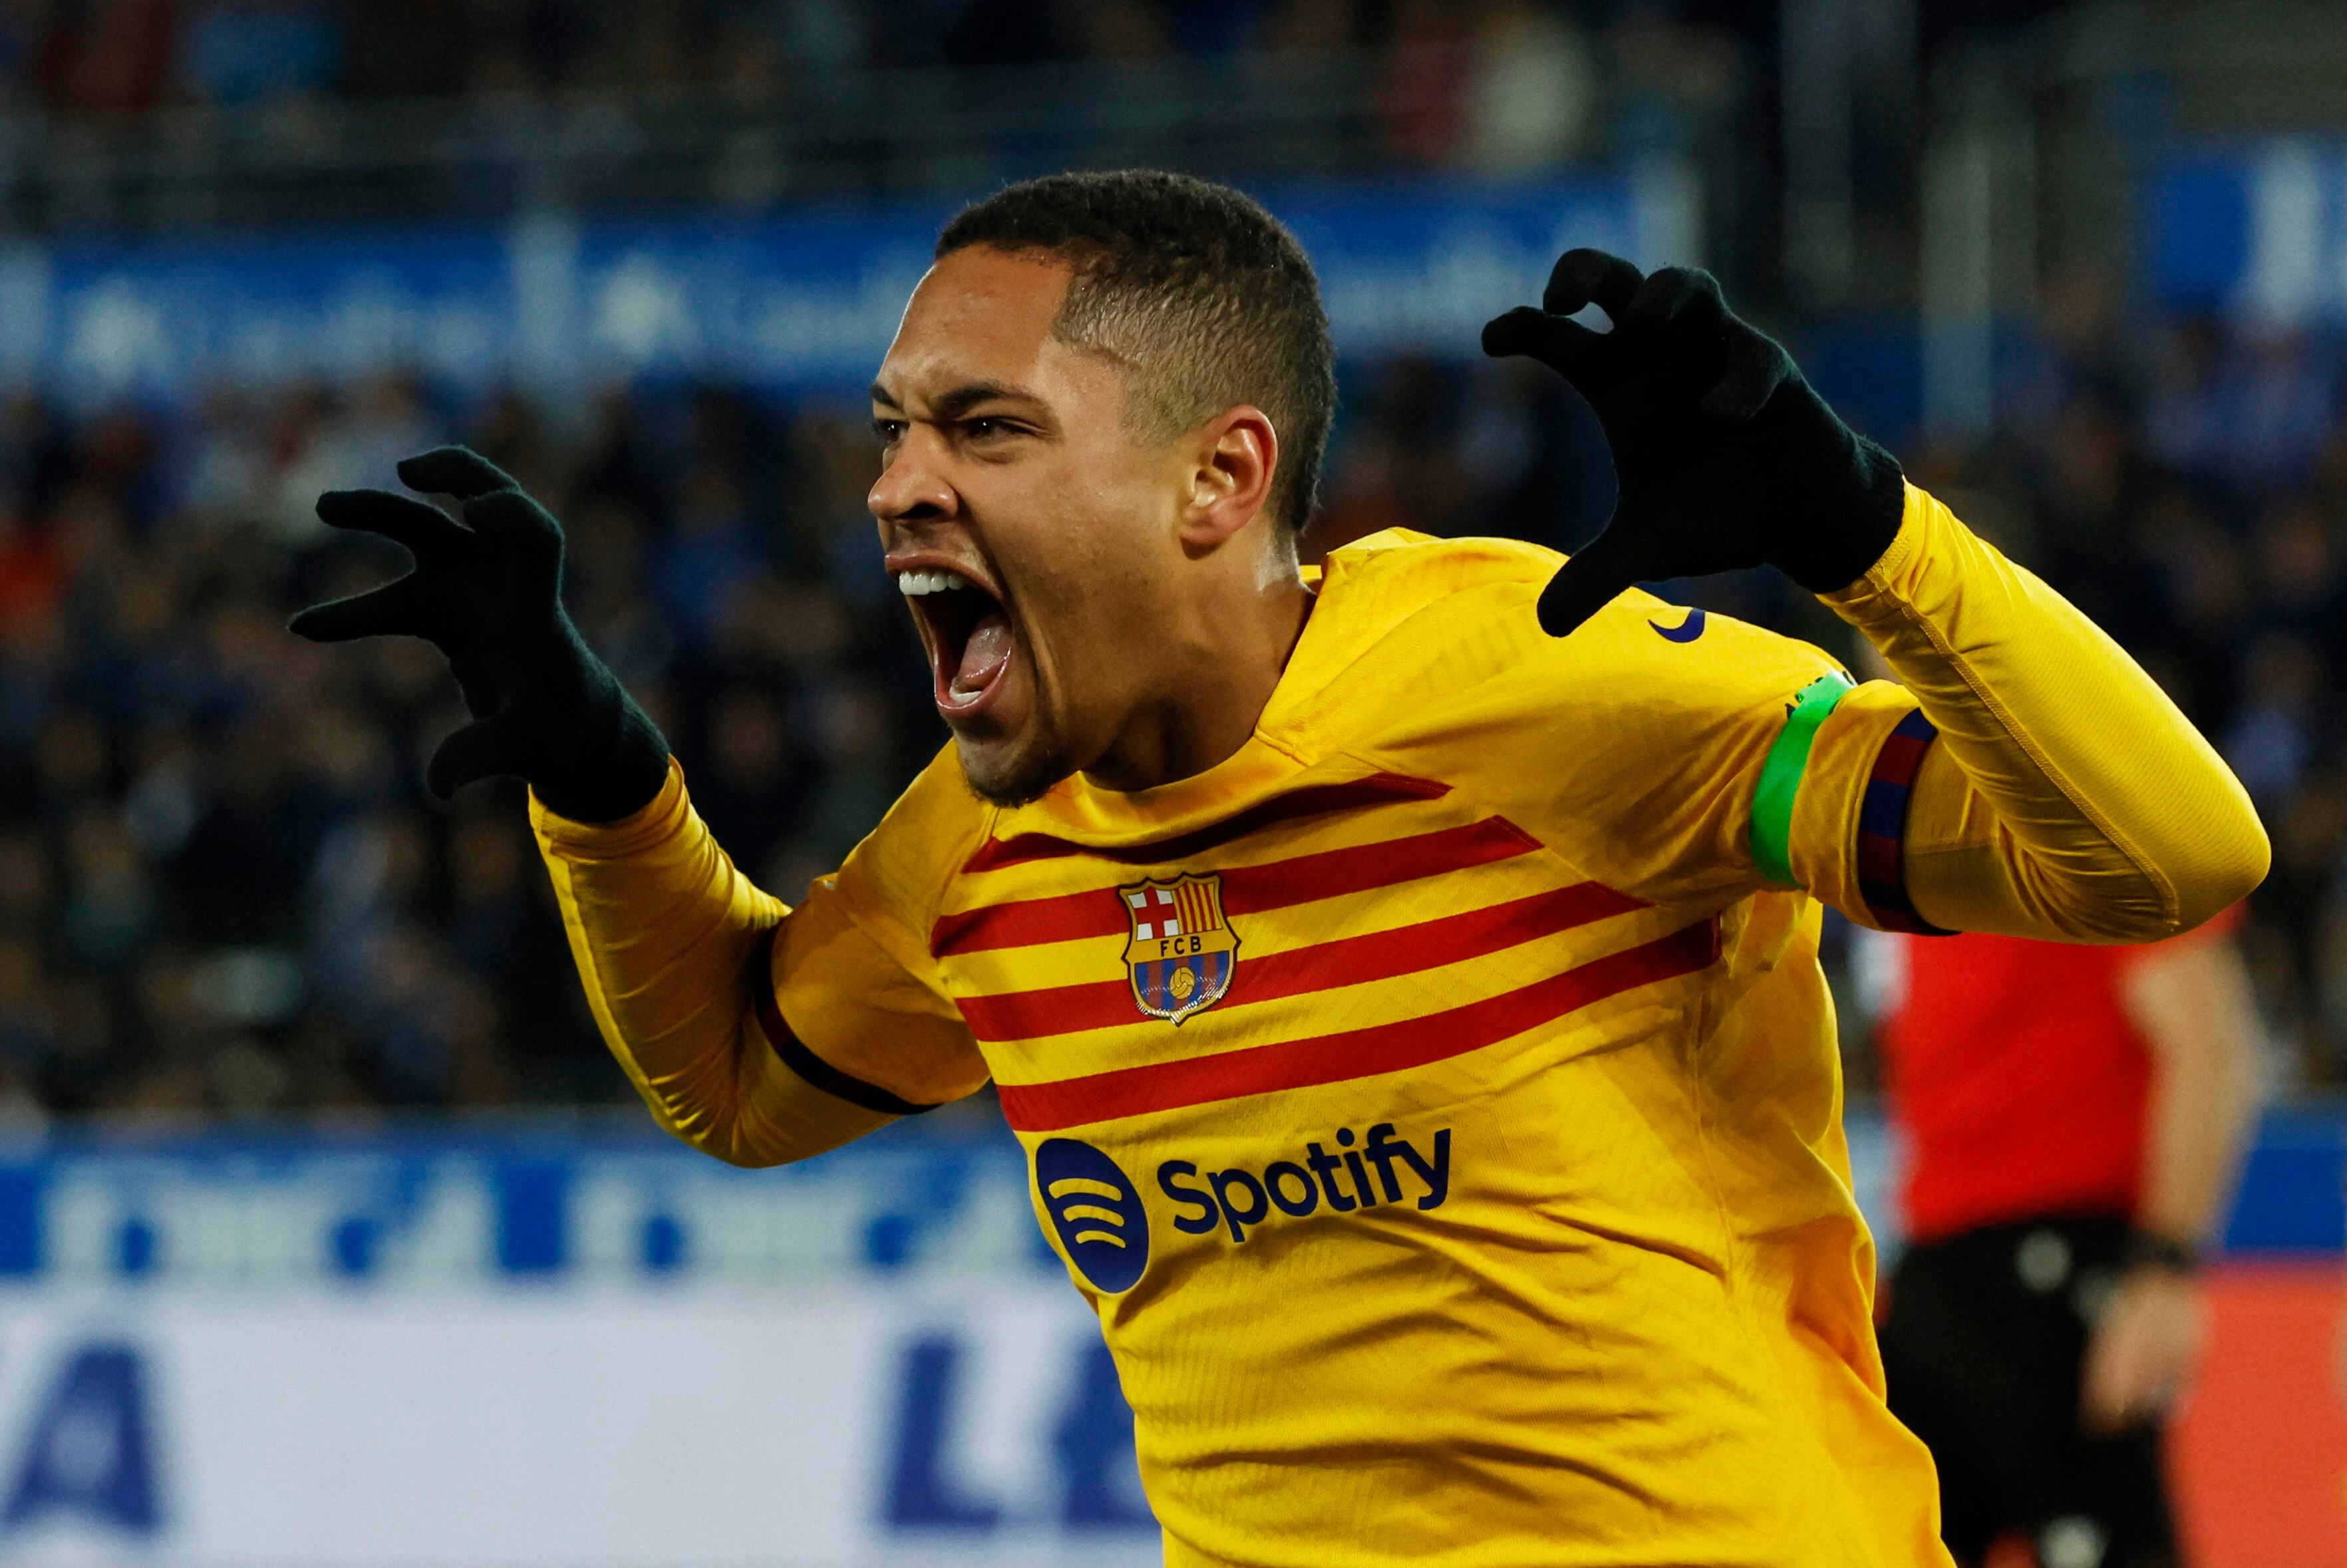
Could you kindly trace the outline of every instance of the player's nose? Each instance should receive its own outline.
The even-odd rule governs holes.
[[[918,521],[953,516],[959,510],[958,494],[917,432],[907,435],[867,495],[867,507],[883,524]]]

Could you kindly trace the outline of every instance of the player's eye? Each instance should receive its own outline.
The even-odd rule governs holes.
[[[885,445],[892,445],[901,438],[906,429],[906,422],[875,416],[871,421],[871,428],[877,438]]]
[[[1015,416],[998,415],[984,415],[969,417],[959,422],[958,430],[960,439],[975,444],[998,445],[1012,439],[1034,436],[1036,431],[1033,425]]]

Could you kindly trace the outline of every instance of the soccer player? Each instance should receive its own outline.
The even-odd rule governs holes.
[[[1896,999],[1880,1032],[1898,1113],[1910,1136],[1903,1199],[1911,1241],[1893,1275],[1881,1339],[1891,1409],[1933,1450],[1942,1483],[1943,1535],[1960,1562],[1983,1563],[2001,1537],[2022,1536],[2048,1568],[2169,1568],[2180,1556],[2162,1476],[2161,1413],[2191,1368],[2202,1320],[2195,1272],[2237,1168],[2254,1102],[2257,1027],[2245,968],[2221,919],[2155,946],[2082,948],[1993,936],[1882,937]]]
[[[1296,553],[1333,406],[1332,351],[1312,272],[1294,239],[1243,195],[1176,175],[1061,176],[1006,189],[948,223],[871,389],[881,471],[868,498],[953,737],[869,837],[794,910],[750,885],[709,837],[662,742],[559,610],[558,524],[479,457],[447,449],[402,466],[411,488],[456,498],[463,518],[386,492],[327,495],[321,517],[399,538],[418,559],[408,578],[296,619],[312,638],[418,633],[443,647],[477,717],[430,764],[441,793],[493,771],[520,774],[600,1028],[661,1123],[714,1156],[750,1165],[799,1159],[992,1082],[1030,1160],[1038,1218],[1098,1315],[1133,1409],[1141,1472],[1174,1564],[1561,1568],[1574,1564],[1942,1563],[1930,1456],[1887,1412],[1870,1320],[1873,1250],[1849,1189],[1829,997],[1815,956],[1823,903],[1863,922],[2144,941],[2198,925],[2261,877],[2268,847],[2242,790],[2149,680],[2066,603],[1997,555],[1832,415],[1774,343],[1728,313],[1708,276],[1570,252],[1543,300],[1486,328],[1486,352],[1541,358],[1590,399],[1614,450],[1622,500],[1608,533],[1573,561],[1507,539],[1373,535],[1304,571]],[[1632,581],[1765,562],[1785,569],[1878,646],[1901,680],[1857,685],[1817,649],[1635,592]],[[1614,331],[1569,319],[1594,301]]]

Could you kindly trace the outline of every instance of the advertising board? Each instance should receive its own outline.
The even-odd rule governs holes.
[[[1063,1283],[993,1280],[886,1289],[845,1279],[827,1286],[382,1295],[175,1292],[148,1298],[57,1293],[0,1316],[0,1560],[31,1568],[118,1561],[177,1568],[736,1568],[747,1563],[826,1568],[909,1561],[1153,1563],[1157,1541],[1133,1465],[1130,1417],[1090,1314]]]
[[[951,205],[926,202],[582,222],[538,215],[500,231],[478,227],[16,246],[0,251],[0,376],[36,382],[71,402],[182,395],[222,377],[270,384],[310,374],[344,379],[384,369],[414,370],[461,390],[512,380],[546,385],[630,376],[726,377],[773,389],[863,384],[880,360]],[[1340,354],[1377,354],[1431,346],[1471,354],[1485,318],[1538,296],[1556,255],[1574,245],[1601,245],[1652,264],[1693,258],[1698,243],[1693,187],[1681,169],[1664,164],[1639,172],[1523,183],[1397,181],[1261,191],[1316,260]]]
[[[29,1568],[895,1568],[895,1564],[1153,1563],[1157,1545],[1133,1460],[1131,1418],[1094,1322],[1041,1236],[1020,1148],[1000,1132],[939,1137],[911,1122],[799,1167],[743,1173],[698,1155],[628,1122],[131,1137],[79,1135],[0,1148],[0,1563]],[[2270,1118],[2230,1226],[2244,1252],[2215,1273],[2212,1350],[2174,1445],[2187,1527],[2213,1568],[2347,1568],[2347,1413],[2329,1368],[2339,1305],[2339,1194],[2347,1119],[2303,1112]],[[1881,1221],[1892,1153],[1879,1121],[1851,1122],[1858,1191]]]

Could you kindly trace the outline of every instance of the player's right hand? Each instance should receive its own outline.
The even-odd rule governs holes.
[[[385,634],[415,636],[432,642],[448,660],[473,720],[439,745],[427,767],[427,784],[444,801],[466,784],[497,774],[521,776],[557,814],[585,822],[616,821],[651,801],[666,778],[669,752],[658,731],[579,636],[560,600],[563,533],[557,520],[498,467],[467,448],[450,446],[405,459],[397,467],[402,482],[422,494],[452,496],[461,507],[461,519],[424,500],[382,490],[336,491],[320,496],[316,514],[331,527],[380,534],[410,551],[415,569],[383,588],[302,610],[289,624],[295,634],[323,643]]]
[[[2081,1378],[2081,1420],[2085,1430],[2101,1435],[2116,1432],[2156,1418],[2175,1401],[2199,1355],[2207,1335],[2207,1308],[2198,1283],[2188,1276],[2158,1267],[2139,1267],[2124,1274],[2089,1336]]]
[[[1894,458],[1849,428],[1811,388],[1781,345],[1727,310],[1715,279],[1702,271],[1667,267],[1646,276],[1627,261],[1597,250],[1570,251],[1554,267],[1540,308],[1517,308],[1486,324],[1481,345],[1492,357],[1530,356],[1562,374],[1591,405],[1607,435],[1619,482],[1619,501],[1610,527],[1557,573],[1539,601],[1542,627],[1562,637],[1635,583],[1773,564],[1814,593],[1841,589],[1865,572],[1891,544],[1903,515],[1905,483]],[[1612,322],[1600,331],[1569,318],[1594,303]]]

